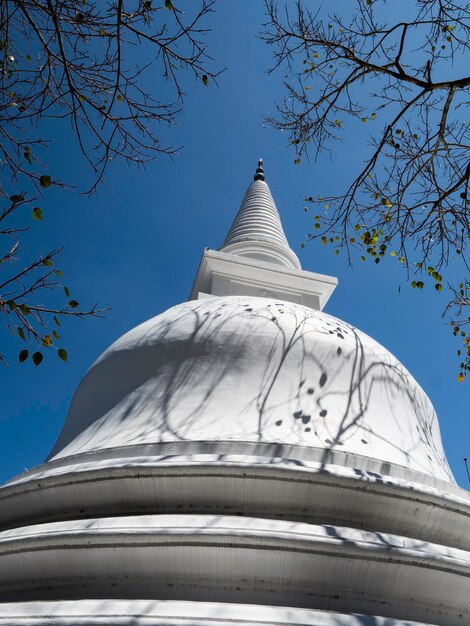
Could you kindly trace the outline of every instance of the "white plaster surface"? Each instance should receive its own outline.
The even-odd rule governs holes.
[[[429,399],[409,373],[385,348],[353,327],[335,318],[302,306],[266,298],[221,297],[181,304],[133,329],[110,347],[97,361],[82,381],[72,401],[67,420],[51,455],[56,458],[79,453],[122,446],[177,441],[238,441],[279,443],[356,454],[391,463],[447,481],[453,481],[442,447],[437,419]]]
[[[239,210],[234,219],[221,250],[290,267],[300,268],[300,263],[296,255],[290,248],[283,230],[279,214],[267,183],[261,180],[255,180],[249,186]]]
[[[142,515],[42,524],[0,532],[0,598],[66,599],[114,597],[124,599],[182,599],[270,604],[334,610],[353,613],[361,610],[371,615],[380,614],[397,619],[404,614],[415,621],[429,621],[444,626],[459,626],[470,619],[466,593],[470,560],[468,552],[404,537],[328,525],[321,526],[287,521],[227,516],[190,515]]]
[[[239,255],[239,249],[236,254],[230,254],[225,251],[217,251],[206,249],[202,257],[189,299],[194,300],[202,297],[238,295],[281,299],[281,301],[297,303],[318,310],[323,310],[338,282],[336,278],[302,270],[297,268],[285,267],[270,262],[266,262]],[[260,242],[253,243],[259,249]]]
[[[284,458],[234,455],[225,453],[224,447],[237,447],[232,443],[222,445],[219,441],[212,444],[221,454],[165,455],[183,446],[195,451],[199,443],[177,443],[154,445],[114,449],[120,457],[111,456],[112,450],[61,458],[39,467],[0,488],[0,526],[7,527],[66,519],[153,513],[182,513],[229,514],[269,518],[284,518],[318,524],[324,523],[398,534],[461,549],[470,550],[470,498],[468,493],[454,485],[440,481],[433,485],[431,476],[407,471],[416,482],[359,468],[359,460],[350,455],[342,459],[345,465],[312,463],[299,454],[303,449],[290,450],[284,447]],[[201,449],[209,447],[209,443],[201,443]],[[398,468],[390,466],[390,473]],[[249,447],[245,441],[240,447]],[[271,445],[264,452],[269,453]]]
[[[245,539],[259,546],[274,540],[272,547],[280,550],[294,544],[301,546],[306,550],[326,548],[346,558],[350,554],[361,555],[366,559],[373,553],[381,559],[400,561],[410,563],[427,563],[428,567],[444,567],[465,573],[470,567],[470,552],[421,541],[413,538],[344,527],[298,523],[289,521],[233,516],[187,515],[145,515],[65,521],[34,525],[0,531],[0,555],[18,551],[17,545],[21,543],[28,549],[48,549],[47,543],[69,547],[76,537],[80,539],[77,545],[89,547],[94,541],[110,544],[113,536],[119,535],[122,547],[128,544],[152,543],[151,538],[157,543],[167,544],[170,537],[204,542],[204,538],[231,538],[231,546],[235,538]],[[5,569],[0,575],[0,580],[8,581],[12,575],[12,570]],[[88,537],[89,541],[83,542],[84,536]]]
[[[308,610],[296,608],[248,605],[230,603],[136,600],[131,601],[111,599],[107,600],[91,600],[47,602],[8,603],[1,606],[0,613],[0,626],[101,626],[105,625],[122,626],[364,626],[434,626],[429,623],[405,621],[388,618],[355,614],[347,615],[328,611]]]

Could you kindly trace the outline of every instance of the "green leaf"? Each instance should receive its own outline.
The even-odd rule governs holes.
[[[59,328],[61,325],[59,320],[56,315],[55,317],[54,315],[54,321]]]
[[[438,282],[438,283],[435,284],[435,289],[439,292],[441,291],[443,287],[442,288],[442,284]]]
[[[202,81],[203,83],[207,88],[208,84],[208,77],[205,73],[202,77]]]
[[[31,60],[31,56],[29,54],[25,56],[25,60],[28,62],[32,61]]]
[[[70,291],[68,287],[66,286],[64,286],[64,292],[67,298],[71,297],[70,296]]]
[[[28,315],[30,313],[30,309],[29,308],[26,304],[23,303],[19,305],[19,307],[21,311],[24,315]]]
[[[24,197],[21,195],[13,195],[9,198],[12,203],[17,203],[23,201]]]
[[[43,188],[47,188],[50,187],[51,183],[51,177],[48,175],[41,175],[39,179],[40,184]]]
[[[58,357],[65,362],[67,362],[68,358],[68,355],[66,350],[62,348],[61,347],[58,351]]]
[[[165,6],[167,10],[173,10],[173,6],[171,0],[165,0]]]
[[[120,93],[118,96],[117,94],[116,100],[121,103],[122,101],[123,103],[124,98]]]
[[[49,267],[53,265],[53,261],[49,258],[44,258],[42,262],[44,266],[45,266]]]
[[[57,276],[62,277],[63,275],[61,271],[57,269],[55,270],[54,271],[54,272]]]
[[[25,159],[31,166],[32,164],[32,160],[30,152],[24,152],[23,155]]]
[[[32,356],[33,361],[35,366],[37,367],[43,360],[43,356],[41,352],[35,352]]]
[[[39,207],[35,207],[32,212],[33,218],[39,221],[42,221],[43,213],[41,208]]]
[[[68,302],[70,308],[75,308],[79,306],[79,303],[75,300],[73,299]]]
[[[56,330],[53,330],[52,333],[53,336],[57,341],[60,337]]]
[[[25,361],[28,358],[29,354],[28,350],[26,349],[24,349],[20,351],[19,356],[19,363],[21,363]]]

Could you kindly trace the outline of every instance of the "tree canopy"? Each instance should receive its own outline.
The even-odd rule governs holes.
[[[0,160],[3,174],[0,193],[0,319],[13,334],[34,346],[33,361],[36,366],[43,360],[43,348],[56,347],[59,358],[67,360],[67,350],[60,344],[59,329],[62,318],[91,316],[100,314],[97,306],[83,310],[62,281],[62,274],[55,264],[60,247],[33,259],[20,245],[22,213],[29,210],[32,224],[43,219],[42,201],[46,192],[74,181],[61,182],[46,163],[54,148],[54,135],[64,129],[70,132],[92,174],[88,192],[95,191],[112,159],[123,159],[133,165],[142,165],[158,155],[174,155],[178,149],[162,141],[159,128],[176,124],[184,94],[183,73],[206,86],[218,78],[205,46],[206,21],[213,9],[214,0],[202,0],[183,10],[170,0],[118,0],[112,3],[98,3],[79,0],[4,0],[0,5]],[[30,357],[27,344],[19,353],[20,363]]]
[[[369,154],[345,188],[328,195],[306,194],[305,201],[315,208],[313,230],[308,236],[334,248],[335,253],[346,252],[350,261],[358,257],[363,261],[369,258],[378,265],[387,254],[395,257],[406,269],[412,288],[422,289],[428,286],[448,294],[444,314],[448,316],[454,334],[461,337],[458,380],[462,381],[470,366],[470,347],[466,329],[469,323],[470,286],[466,253],[470,232],[470,125],[468,115],[470,80],[464,58],[470,47],[470,4],[450,0],[416,0],[405,7],[399,21],[387,0],[356,0],[349,15],[328,12],[331,5],[318,3],[312,12],[302,0],[284,5],[271,0],[266,3],[268,18],[262,38],[274,48],[275,66],[287,70],[284,99],[277,103],[277,113],[268,119],[274,127],[287,132],[298,164],[304,158],[315,158],[348,132],[362,132],[360,140],[368,144]],[[449,264],[457,267],[462,277],[456,283],[447,280],[445,271]]]

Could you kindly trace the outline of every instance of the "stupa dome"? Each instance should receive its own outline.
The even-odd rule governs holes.
[[[310,456],[319,459],[335,453],[365,456],[381,473],[390,474],[390,463],[449,481],[453,480],[442,447],[437,419],[429,399],[406,369],[383,346],[350,325],[324,313],[296,304],[268,298],[226,296],[187,302],[174,307],[133,329],[117,341],[97,360],[81,383],[72,401],[67,420],[51,455],[55,458],[119,447],[167,442],[229,441],[283,444],[308,448]]]
[[[356,328],[321,311],[337,284],[336,278],[304,271],[287,241],[260,162],[221,250],[205,250],[188,301],[172,308],[131,330],[104,352],[87,373],[75,393],[63,429],[47,461],[0,486],[0,626],[136,625],[269,626],[459,626],[470,623],[468,584],[470,569],[470,495],[455,484],[442,447],[437,419],[430,400],[410,374],[390,352]]]

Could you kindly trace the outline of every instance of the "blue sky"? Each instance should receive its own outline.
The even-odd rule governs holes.
[[[340,282],[325,311],[355,325],[388,348],[411,372],[430,397],[438,413],[445,449],[458,483],[469,488],[462,457],[470,455],[469,384],[457,383],[456,341],[440,316],[446,300],[433,289],[411,290],[399,263],[393,257],[378,266],[369,262],[350,268],[342,254],[338,257],[318,243],[307,243],[304,249],[299,246],[312,226],[312,216],[303,210],[303,195],[325,195],[345,186],[365,158],[367,147],[352,130],[348,141],[334,145],[332,153],[311,164],[296,165],[286,136],[266,126],[262,116],[273,112],[273,100],[281,94],[282,71],[268,77],[266,71],[272,63],[269,48],[257,38],[264,18],[263,3],[256,0],[220,0],[210,22],[213,31],[208,38],[210,52],[220,66],[227,66],[218,88],[186,81],[187,96],[179,127],[163,131],[173,144],[185,146],[174,161],[162,158],[149,163],[145,170],[130,169],[123,163],[113,163],[95,197],[49,190],[43,203],[44,219],[26,236],[24,250],[43,251],[62,245],[66,248],[59,263],[74,297],[85,306],[95,304],[111,308],[103,320],[71,321],[61,331],[70,358],[66,365],[51,352],[37,370],[29,363],[18,367],[14,360],[21,343],[2,335],[12,362],[0,372],[0,482],[43,461],[56,439],[76,385],[100,353],[127,330],[188,297],[203,247],[219,248],[253,174],[258,157],[264,157],[266,177],[281,214],[286,234],[304,269],[337,276]],[[66,130],[57,127],[48,163],[79,181],[87,175]]]

